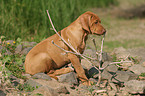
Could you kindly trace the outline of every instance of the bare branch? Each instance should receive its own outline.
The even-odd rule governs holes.
[[[101,68],[102,60],[103,49],[103,45],[105,36],[105,33],[102,40],[101,49],[101,51],[99,55],[99,60],[100,64],[99,69]]]
[[[118,64],[125,63],[132,63],[132,61],[121,61],[119,62],[114,62],[110,63],[104,67],[102,68],[98,68],[101,70],[103,70],[110,65]]]

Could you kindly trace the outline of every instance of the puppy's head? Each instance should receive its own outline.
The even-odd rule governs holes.
[[[101,25],[101,21],[99,17],[95,14],[91,12],[87,12],[83,14],[80,16],[80,21],[83,29],[89,33],[91,34],[102,35],[106,33],[106,32],[105,28]]]

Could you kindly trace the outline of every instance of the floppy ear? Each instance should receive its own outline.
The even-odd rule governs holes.
[[[84,15],[80,17],[80,21],[83,29],[89,32],[90,31],[89,26],[90,21],[91,17],[90,15],[86,14],[84,14]]]

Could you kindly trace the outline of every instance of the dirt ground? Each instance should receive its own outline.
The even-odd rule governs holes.
[[[137,0],[117,0],[119,1],[119,5],[117,6],[113,6],[109,8],[103,8],[92,9],[92,11],[98,15],[101,19],[103,24],[107,31],[106,38],[105,36],[104,50],[109,52],[113,50],[113,49],[117,47],[121,47],[121,46],[128,49],[128,48],[132,48],[143,47],[145,48],[145,0],[140,0],[137,2],[136,2]],[[88,39],[88,45],[92,45]],[[99,39],[100,41],[100,36]]]

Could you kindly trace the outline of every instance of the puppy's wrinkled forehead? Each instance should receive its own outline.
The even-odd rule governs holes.
[[[91,18],[89,18],[93,21],[95,21],[95,20],[100,23],[101,23],[101,19],[95,14],[94,13],[89,15],[91,15]]]

